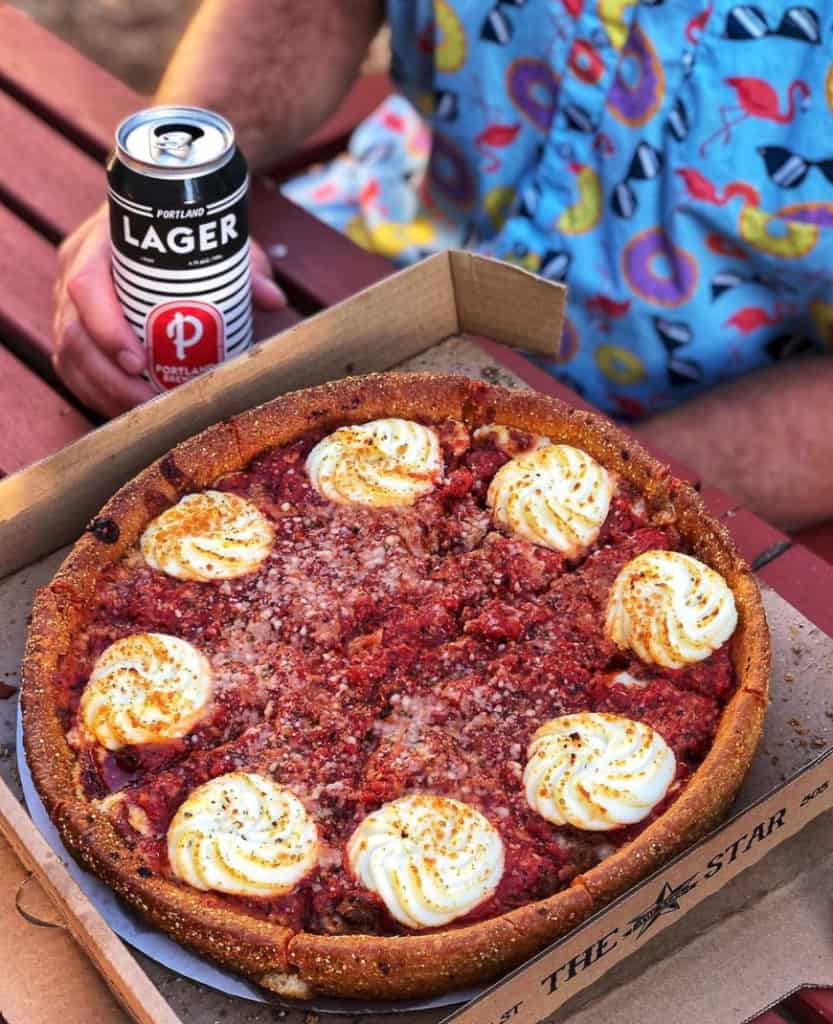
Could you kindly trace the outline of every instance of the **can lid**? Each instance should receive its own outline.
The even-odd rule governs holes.
[[[160,106],[139,111],[121,122],[116,131],[116,145],[119,158],[136,172],[157,177],[188,177],[202,175],[221,167],[231,159],[234,151],[234,134],[230,123],[219,114],[197,107],[173,106]]]

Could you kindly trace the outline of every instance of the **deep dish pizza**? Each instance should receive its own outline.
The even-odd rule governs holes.
[[[512,392],[457,377],[384,375],[332,384],[280,398],[181,444],[120,490],[89,526],[50,585],[38,594],[24,669],[24,737],[34,780],[67,845],[79,859],[168,934],[284,995],[407,997],[453,989],[494,977],[558,937],[712,826],[732,801],[760,737],[769,677],[768,638],[757,586],[723,528],[708,517],[698,496],[605,420],[530,392]]]

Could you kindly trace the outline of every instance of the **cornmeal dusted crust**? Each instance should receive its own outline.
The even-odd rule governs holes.
[[[288,997],[326,995],[401,998],[424,996],[490,980],[527,959],[709,830],[724,815],[747,771],[761,733],[771,671],[768,634],[758,587],[724,527],[709,516],[699,495],[607,420],[537,393],[509,391],[460,377],[386,374],[342,381],[290,394],[213,427],[175,447],[115,494],[76,544],[51,583],[37,594],[23,669],[22,699],[25,749],[34,781],[69,850],[85,865],[171,937]],[[490,423],[505,424],[581,448],[640,489],[653,513],[673,521],[693,554],[722,574],[733,591],[740,621],[729,647],[739,686],[724,711],[710,752],[671,807],[633,840],[556,895],[484,921],[431,934],[390,937],[371,935],[330,936],[292,931],[225,906],[210,906],[198,891],[150,874],[103,813],[78,794],[75,759],[57,714],[54,683],[59,662],[82,623],[101,571],[135,544],[148,522],[189,492],[206,488],[222,475],[241,468],[266,449],[290,443],[305,432],[393,416],[405,418],[460,419],[472,428]]]

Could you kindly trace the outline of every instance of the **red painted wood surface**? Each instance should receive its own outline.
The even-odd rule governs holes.
[[[303,318],[299,312],[290,306],[275,312],[268,312],[256,309],[254,313],[253,326],[253,335],[255,342],[263,341],[300,322]]]
[[[783,552],[791,542],[787,536],[755,515],[745,507],[737,507],[728,512],[723,519],[733,536],[743,557],[755,568],[758,561],[768,561],[779,552]]]
[[[798,1024],[833,1024],[833,990],[828,989],[802,990],[787,1000],[785,1005]]]
[[[0,6],[0,84],[38,115],[19,127],[25,136],[29,130],[43,146],[40,159],[19,162],[30,168],[27,173],[14,166],[4,167],[0,153],[0,178],[14,203],[20,204],[34,223],[58,237],[67,233],[103,199],[104,185],[100,166],[61,138],[56,140],[44,122],[61,126],[70,138],[81,138],[87,148],[101,159],[110,147],[116,121],[144,103],[144,99],[39,27],[35,22],[9,7]],[[267,247],[278,246],[288,254],[274,261],[278,280],[307,313],[345,298],[392,271],[389,262],[364,251],[278,194],[275,187],[255,180],[252,190],[253,235]],[[390,87],[379,77],[368,87],[360,86],[355,100],[349,97],[344,106],[314,139],[317,145],[344,136],[350,111],[366,112]],[[59,185],[51,177],[44,189],[32,180],[32,169],[44,164],[43,153],[51,153],[53,141],[68,163],[68,175],[63,160],[53,161],[57,172],[66,174]],[[32,74],[29,65],[21,66],[20,50],[28,51],[49,66],[49,74]],[[65,102],[68,95],[79,103],[78,123],[72,122],[72,105]],[[298,317],[288,313],[270,322],[279,327]],[[72,196],[61,195],[67,179],[73,181]],[[95,104],[95,95],[112,97],[107,103]],[[9,108],[17,115],[24,108],[16,103]],[[14,158],[12,147],[6,147],[10,166]],[[0,95],[0,103],[13,104],[9,98]]]
[[[17,9],[0,2],[0,87],[12,95],[21,97],[49,123],[58,127],[65,136],[76,141],[90,153],[100,157],[110,149],[116,124],[147,100],[96,65],[83,59],[77,52]],[[355,125],[374,110],[392,90],[388,74],[380,73],[361,77],[332,117],[307,140],[299,152],[270,169],[270,174],[282,179],[318,161],[329,159],[343,149]],[[54,89],[53,80],[60,83],[60,90]],[[101,88],[105,79],[107,90]]]
[[[52,292],[57,266],[57,254],[53,245],[0,204],[0,323],[0,339],[41,375],[48,378],[52,377],[51,358],[53,343],[51,334],[52,320]]]
[[[833,522],[827,522],[816,526],[811,527],[793,534],[794,541],[805,546],[818,556],[828,562],[833,564]]]
[[[52,292],[57,266],[55,242],[63,237],[104,200],[106,185],[102,166],[71,140],[83,137],[86,148],[101,156],[109,146],[116,121],[142,102],[141,98],[17,11],[4,5],[0,6],[0,120],[7,138],[14,137],[15,145],[0,146],[0,281],[14,283],[0,292],[0,339],[45,380],[57,382],[52,366]],[[63,429],[66,401],[57,398],[55,416],[62,419],[51,422],[44,396],[39,392],[37,404],[44,441],[40,447],[26,447],[39,458],[71,439]],[[255,313],[255,338],[260,341],[301,320],[301,315],[291,307],[275,313]],[[67,104],[67,96],[79,104],[78,120],[66,136],[62,132],[71,121],[71,104]],[[48,74],[27,74],[38,60],[50,69]],[[17,393],[21,404],[32,404],[25,390]],[[20,62],[21,50],[30,55],[28,61]],[[110,98],[96,105],[95,97]]]
[[[101,204],[106,193],[106,181],[103,168],[64,137],[6,94],[0,92],[0,123],[3,127],[3,143],[0,147],[0,198],[5,206],[17,211],[51,241],[60,240]]]
[[[787,1018],[783,1017],[776,1009],[768,1011],[748,1023],[750,1024],[788,1024]]]
[[[833,635],[833,569],[828,563],[800,545],[795,544],[759,571],[759,577],[776,590],[796,607],[809,619],[827,634]]]
[[[0,346],[0,408],[2,415],[0,434],[0,475],[7,475],[51,454],[76,440],[90,430],[92,425],[88,419],[6,349]]]

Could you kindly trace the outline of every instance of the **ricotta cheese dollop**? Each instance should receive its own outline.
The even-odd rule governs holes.
[[[569,557],[576,557],[595,541],[607,516],[615,485],[615,478],[590,456],[570,445],[548,445],[524,453],[504,464],[493,477],[487,496],[494,520],[511,533],[534,543],[560,552]]]
[[[590,831],[614,829],[643,820],[666,794],[676,775],[676,757],[661,735],[646,724],[613,714],[581,712],[552,719],[538,729],[529,746],[523,779],[529,807],[549,822]]]
[[[269,522],[254,504],[232,493],[209,490],[187,495],[151,522],[142,535],[140,545],[145,560],[151,567],[178,579],[206,581],[235,578],[255,571],[268,556],[272,548],[273,531]]]
[[[721,575],[693,557],[675,551],[651,550],[638,556],[625,565],[615,580],[608,599],[605,628],[609,638],[621,648],[633,651],[641,660],[673,669],[705,659],[727,641],[735,630],[738,619],[733,593]]]
[[[114,642],[97,659],[80,700],[80,719],[86,732],[107,749],[116,750],[129,745],[160,743],[186,735],[203,716],[212,698],[213,676],[210,664],[204,655],[188,642],[177,637],[156,633],[140,633],[130,635]]]
[[[418,929],[440,926],[466,914],[492,895],[501,879],[504,868],[504,846],[499,833],[478,810],[460,801],[428,794],[416,794],[403,797],[384,805],[363,820],[350,838],[347,849],[348,861],[354,874],[364,886],[380,896],[392,917],[409,928]]]
[[[289,893],[318,863],[319,847],[317,827],[300,800],[287,788],[262,775],[246,772],[232,772],[213,779],[194,790],[179,808],[168,829],[167,840],[169,862],[175,875],[194,888],[244,896],[268,897]]]
[[[356,504],[375,507],[408,506],[434,489],[443,475],[443,459],[438,435],[433,429],[413,421],[397,418],[387,418],[353,426],[342,427],[322,439],[310,452],[306,461],[307,472],[314,487],[325,498],[340,504]]]

